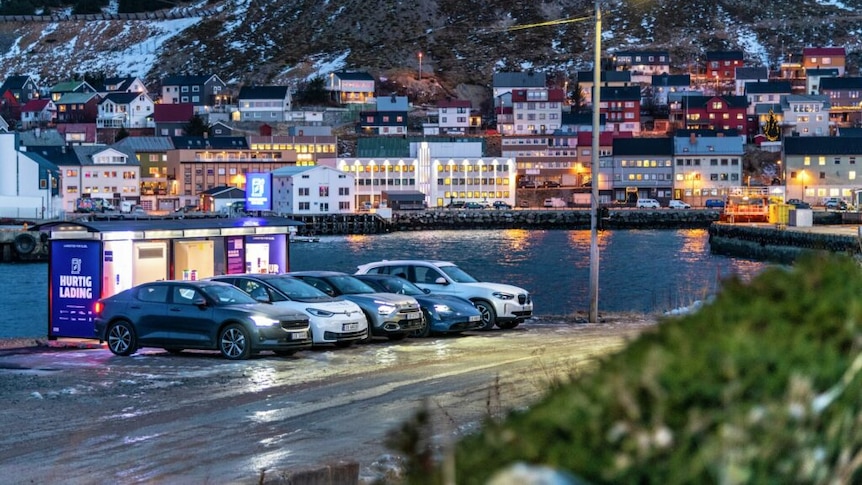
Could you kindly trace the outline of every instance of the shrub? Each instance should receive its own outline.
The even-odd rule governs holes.
[[[862,277],[857,263],[845,256],[823,255],[803,258],[792,268],[771,268],[747,284],[737,280],[726,280],[717,298],[694,315],[663,320],[654,331],[648,332],[611,357],[594,372],[551,390],[541,402],[528,410],[511,413],[502,422],[487,422],[482,430],[459,441],[455,453],[457,484],[484,484],[497,470],[518,462],[555,467],[596,483],[862,483],[862,357],[860,353],[860,323],[862,319]]]

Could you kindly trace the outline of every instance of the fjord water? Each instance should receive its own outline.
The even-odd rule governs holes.
[[[589,274],[590,230],[550,230],[546,231],[510,230],[479,230],[474,231],[422,231],[372,235],[324,236],[316,243],[292,243],[290,249],[290,269],[295,271],[322,269],[353,273],[359,264],[384,259],[435,259],[453,261],[479,279],[512,284],[528,289],[532,293],[537,315],[565,315],[589,310]],[[687,306],[717,292],[722,279],[735,275],[746,280],[763,270],[767,263],[710,254],[706,229],[689,230],[635,230],[603,231],[599,233],[599,312],[631,311],[653,313]],[[0,294],[0,338],[47,336],[47,263],[31,264],[0,264],[0,279],[4,283]]]

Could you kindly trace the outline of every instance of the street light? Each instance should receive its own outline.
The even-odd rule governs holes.
[[[421,51],[419,52],[418,53],[419,68],[418,73],[418,78],[421,82],[422,68],[422,61],[423,55]]]

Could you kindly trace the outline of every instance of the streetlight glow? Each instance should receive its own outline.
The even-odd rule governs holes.
[[[418,78],[421,82],[422,70],[422,61],[423,55],[421,51],[419,52],[418,53],[419,68],[418,73]]]

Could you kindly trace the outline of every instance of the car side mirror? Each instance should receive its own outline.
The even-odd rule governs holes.
[[[207,302],[205,298],[201,296],[198,296],[193,300],[193,304],[198,307],[203,308],[207,306]]]
[[[428,288],[422,288],[422,291],[426,294],[430,294],[431,292],[432,291]]]

